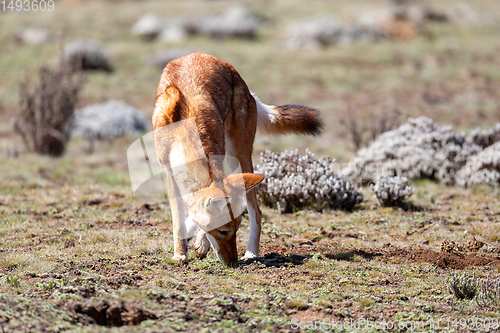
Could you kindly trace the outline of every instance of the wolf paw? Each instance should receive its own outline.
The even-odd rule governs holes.
[[[242,260],[247,260],[249,259],[258,257],[258,254],[252,253],[254,252],[246,251],[244,257],[243,256]]]
[[[201,259],[205,258],[210,248],[210,243],[204,234],[202,237],[197,237],[195,245],[195,253],[197,258]]]
[[[183,255],[176,254],[172,257],[172,261],[173,260],[181,264],[188,264],[188,259],[187,254]]]

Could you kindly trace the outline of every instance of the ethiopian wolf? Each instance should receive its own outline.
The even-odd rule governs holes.
[[[258,256],[261,230],[261,212],[258,206],[255,187],[265,176],[254,174],[251,156],[256,131],[268,134],[302,133],[316,135],[321,132],[322,126],[318,111],[304,106],[296,105],[271,106],[263,103],[250,92],[246,84],[235,69],[228,63],[211,55],[200,53],[191,53],[168,63],[163,72],[158,87],[152,121],[156,154],[167,175],[167,189],[173,218],[174,260],[187,263],[187,235],[192,235],[193,229],[197,232],[195,246],[196,257],[204,258],[211,245],[220,260],[229,266],[238,262],[236,233],[240,225],[242,211],[234,207],[242,207],[246,195],[250,232],[245,254],[245,258]],[[224,170],[223,157],[231,157],[241,169],[240,173],[231,174]],[[191,121],[195,126],[181,126],[172,131],[168,130],[171,125],[181,124],[185,121]]]

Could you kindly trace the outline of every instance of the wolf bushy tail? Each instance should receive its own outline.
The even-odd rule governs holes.
[[[267,105],[262,102],[254,95],[253,96],[256,100],[258,115],[257,130],[262,133],[267,134],[279,134],[296,133],[314,135],[319,135],[321,132],[324,124],[320,118],[319,111],[302,105],[283,105],[281,106]]]

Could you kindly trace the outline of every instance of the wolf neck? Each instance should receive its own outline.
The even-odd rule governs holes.
[[[182,187],[181,191],[186,194],[209,186],[214,183],[220,184],[226,176],[223,168],[224,152],[214,155],[209,155],[206,148],[208,144],[212,144],[212,140],[203,140],[204,137],[198,136],[198,126],[194,126],[193,122],[190,130],[180,135],[175,135],[170,139],[172,140],[168,157],[168,162],[173,175],[180,187]],[[217,151],[221,150],[217,146],[217,150],[212,149],[211,151]]]

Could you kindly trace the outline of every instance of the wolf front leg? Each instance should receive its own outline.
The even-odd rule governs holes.
[[[171,208],[172,216],[173,229],[174,251],[173,260],[183,263],[188,263],[187,249],[188,245],[187,238],[187,232],[185,222],[186,218],[185,213],[185,206],[173,177],[169,175],[166,176],[167,182],[168,195]]]
[[[247,205],[249,221],[249,237],[244,258],[242,259],[247,259],[259,256],[260,239],[261,229],[261,211],[258,206],[257,198],[255,189],[253,189],[247,193]]]

